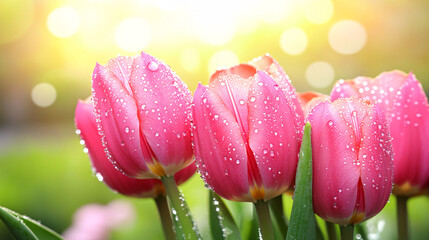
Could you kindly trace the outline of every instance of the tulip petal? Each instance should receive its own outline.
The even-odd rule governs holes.
[[[379,104],[373,107],[368,108],[368,114],[363,118],[361,127],[362,129],[362,139],[359,151],[359,159],[361,167],[361,178],[364,195],[364,203],[365,219],[371,218],[383,209],[389,198],[392,189],[393,163],[393,151],[390,143],[391,139],[386,120]]]
[[[245,135],[248,136],[248,109],[246,104],[248,97],[249,87],[252,80],[256,72],[255,68],[247,64],[241,64],[228,69],[219,70],[211,76],[210,83],[210,88],[220,97],[231,112],[235,114],[238,124],[239,122],[240,127]]]
[[[186,86],[172,70],[166,65],[155,58],[143,52],[141,56],[136,58],[133,65],[130,80],[130,84],[134,97],[140,125],[141,135],[147,142],[149,146],[141,146],[152,153],[155,159],[162,165],[166,174],[171,175],[191,163],[193,154],[192,152],[190,128],[191,100],[191,94]],[[148,164],[152,164],[153,159],[145,159]]]
[[[429,152],[425,149],[424,144],[429,141],[429,110],[428,101],[422,87],[413,74],[410,74],[401,88],[397,91],[394,102],[396,103],[392,108],[392,116],[390,126],[393,139],[392,143],[395,154],[395,170],[394,182],[398,187],[407,183],[413,187],[417,187],[421,189],[422,185],[428,180],[429,176]],[[399,169],[408,169],[405,171],[399,171]]]
[[[103,145],[107,146],[109,154],[109,159],[120,169],[126,174],[132,177],[145,178],[153,178],[157,177],[150,172],[145,164],[141,150],[140,151],[139,121],[137,117],[137,110],[135,101],[130,94],[129,90],[124,84],[124,80],[126,76],[119,74],[119,72],[126,72],[119,69],[128,69],[131,61],[122,61],[123,57],[119,57],[111,60],[106,68],[98,64],[95,67],[92,80],[93,101],[97,120],[103,140]],[[119,76],[113,74],[117,72]]]
[[[249,99],[247,103],[249,111],[249,144],[254,154],[258,169],[261,175],[264,188],[265,188],[265,200],[270,199],[286,191],[293,184],[298,160],[298,156],[300,141],[300,130],[295,127],[293,123],[297,121],[294,111],[288,103],[283,91],[273,79],[264,72],[258,71],[251,85],[249,93]]]
[[[105,152],[99,135],[97,129],[95,116],[94,115],[92,103],[89,101],[79,101],[76,108],[75,119],[76,125],[80,132],[81,137],[85,141],[85,145],[89,151],[92,166],[97,173],[99,178],[112,189],[124,195],[145,198],[153,198],[165,193],[165,191],[160,180],[154,179],[147,179],[143,180],[130,178],[126,176],[116,169],[109,161]]]
[[[346,98],[351,97],[360,98],[359,93],[355,84],[353,80],[339,80],[334,86],[332,90],[330,95],[331,99],[331,101],[334,101],[340,98]]]
[[[241,135],[240,127],[237,122],[235,117],[223,100],[212,89],[199,85],[195,93],[194,97],[193,120],[195,125],[193,131],[196,159],[201,175],[208,187],[223,197],[230,200],[245,201],[251,201],[254,199],[250,196],[247,169],[247,158],[245,144]]]
[[[352,117],[353,112],[359,109],[354,109],[353,105],[348,103],[349,99],[341,99],[332,103],[328,101],[322,102],[315,106],[308,116],[308,119],[313,127],[312,131],[313,167],[313,200],[315,212],[321,217],[330,221],[344,225],[348,223],[354,211],[357,199],[358,183],[360,175],[360,169],[357,163],[358,151],[354,126],[354,121],[361,116]]]
[[[284,70],[277,61],[268,54],[266,54],[252,60],[252,61],[248,63],[255,67],[257,70],[266,72],[268,74],[275,80],[285,93],[285,95],[288,100],[287,102],[294,108],[292,108],[298,117],[298,122],[295,124],[301,128],[304,126],[304,114],[296,94],[295,88],[293,86],[289,77]]]

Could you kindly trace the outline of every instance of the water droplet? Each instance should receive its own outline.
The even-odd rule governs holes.
[[[331,128],[332,127],[334,123],[332,122],[334,121],[330,120],[329,119],[328,124]]]
[[[129,133],[130,130],[129,127],[125,127],[125,130],[124,128],[125,133]]]
[[[153,72],[157,71],[159,67],[158,63],[157,63],[154,61],[150,61],[148,65],[147,66],[149,70]]]
[[[236,164],[240,164],[240,160],[238,158],[236,161]]]
[[[95,174],[97,178],[100,182],[102,182],[104,178],[103,177],[101,174],[101,173],[96,172],[98,173]]]
[[[250,102],[255,102],[256,100],[256,98],[255,97],[251,97],[250,100]]]
[[[154,135],[156,136],[154,137],[159,137],[160,134],[157,132],[156,131]]]
[[[76,129],[75,133],[79,135],[81,134],[81,130],[80,129]]]
[[[242,105],[246,104],[244,103],[246,102],[242,99],[238,101],[240,102],[239,103]]]

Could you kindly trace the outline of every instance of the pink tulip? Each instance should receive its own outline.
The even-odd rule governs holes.
[[[193,113],[194,127],[193,131],[196,159],[202,177],[207,185],[218,194],[227,199],[237,201],[247,201],[268,200],[284,192],[293,185],[296,171],[303,119],[296,112],[294,103],[289,100],[297,97],[286,96],[295,91],[291,85],[288,92],[266,72],[260,71],[248,64],[242,64],[231,68],[218,71],[212,76],[210,85],[206,87],[200,84],[195,92]]]
[[[392,143],[394,154],[394,194],[399,195],[411,196],[419,193],[423,190],[425,183],[429,181],[429,153],[425,148],[425,143],[429,141],[429,107],[427,98],[421,86],[413,73],[408,74],[398,71],[383,73],[373,79],[362,77],[347,81],[342,81],[338,82],[332,91],[331,95],[332,99],[343,97],[352,96],[374,101],[381,106],[383,110],[390,127],[390,131],[393,139]]]
[[[192,163],[192,152],[190,128],[190,120],[192,96],[186,86],[168,66],[151,56],[143,52],[139,55],[134,57],[118,57],[109,61],[106,66],[96,65],[92,80],[93,99],[99,130],[103,140],[103,145],[107,147],[110,160],[127,175],[134,178],[159,178],[165,175],[170,176]]]
[[[327,101],[321,102],[309,113],[308,118],[312,126],[313,176],[313,204],[315,212],[325,220],[342,225],[355,224],[370,218],[382,210],[389,198],[392,187],[392,160],[393,156],[387,123],[381,110],[377,105],[373,106],[356,99],[340,99],[333,102]]]
[[[134,179],[126,176],[116,169],[109,161],[107,157],[99,135],[97,129],[96,120],[94,115],[93,108],[91,101],[88,99],[85,101],[78,101],[75,114],[75,122],[79,133],[88,151],[94,171],[96,172],[97,177],[101,180],[113,190],[127,196],[146,198],[155,198],[161,195],[165,195],[165,190],[161,181],[157,179]],[[192,164],[175,174],[175,179],[178,185],[184,182],[192,176],[196,170],[195,164]]]

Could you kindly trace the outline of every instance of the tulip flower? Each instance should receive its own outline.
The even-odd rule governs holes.
[[[257,71],[252,65],[242,64],[229,69],[218,71],[211,77],[211,84],[207,87],[200,84],[195,92],[193,114],[195,128],[193,132],[196,158],[203,178],[209,187],[221,196],[229,200],[254,202],[258,200],[268,200],[282,193],[293,185],[296,168],[299,148],[301,130],[296,123],[301,121],[295,113],[294,105],[286,98],[285,93],[276,81],[265,72]]]
[[[129,176],[135,178],[160,178],[164,176],[172,176],[177,172],[193,162],[190,130],[191,94],[185,85],[168,66],[142,51],[141,55],[133,57],[118,57],[109,61],[106,66],[102,66],[97,63],[93,73],[92,82],[93,99],[95,111],[100,133],[107,151],[109,158],[115,165],[119,169]]]
[[[386,120],[380,107],[357,99],[340,99],[333,102],[325,101],[318,104],[308,115],[308,119],[312,126],[313,182],[313,204],[315,213],[325,220],[342,225],[351,225],[359,223],[372,217],[382,210],[389,198],[392,187],[393,155],[390,136]]]
[[[429,181],[429,152],[425,150],[425,143],[429,141],[429,107],[427,98],[421,86],[413,73],[408,74],[398,71],[393,71],[380,74],[374,79],[364,77],[360,77],[347,81],[339,81],[332,90],[331,97],[334,100],[340,97],[359,97],[365,99],[374,101],[381,106],[384,111],[385,116],[389,124],[392,138],[392,143],[394,154],[394,194],[404,196],[412,196],[420,193],[424,188],[425,183]]]
[[[286,94],[296,93],[291,85],[287,92],[283,84],[274,79],[265,71],[261,71],[249,64],[241,64],[231,68],[218,71],[212,75],[210,85],[206,87],[200,84],[197,89],[194,96],[193,119],[194,127],[193,131],[196,160],[202,177],[209,188],[224,198],[235,201],[247,201],[254,202],[259,216],[258,203],[264,202],[281,194],[293,186],[298,158],[298,153],[301,139],[302,115],[296,114],[296,106],[290,99],[297,99]],[[264,232],[263,225],[260,232]]]
[[[76,126],[84,144],[88,151],[93,169],[98,179],[104,183],[113,190],[127,196],[143,198],[152,198],[155,200],[160,216],[166,238],[174,238],[174,233],[172,229],[172,224],[166,198],[166,192],[162,182],[158,179],[136,179],[128,177],[115,168],[109,160],[107,156],[98,131],[92,104],[89,98],[83,102],[79,100],[76,108],[75,117]],[[189,179],[195,173],[196,169],[195,164],[191,164],[174,175],[176,183],[179,185]]]
[[[171,212],[178,221],[184,237],[193,239],[198,238],[199,234],[190,214],[186,204],[181,196],[174,179],[174,174],[193,163],[193,154],[191,142],[191,108],[192,96],[186,86],[168,66],[142,51],[141,55],[133,57],[118,57],[109,61],[106,66],[102,66],[97,63],[93,73],[92,82],[92,95],[98,129],[109,160],[127,176],[139,179],[147,179],[156,178],[161,179],[171,203]]]

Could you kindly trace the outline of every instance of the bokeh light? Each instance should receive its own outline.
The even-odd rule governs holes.
[[[34,104],[42,108],[51,106],[55,101],[57,96],[57,94],[56,90],[54,86],[48,83],[40,83],[36,85],[32,89],[31,93],[31,97]]]
[[[197,50],[192,48],[184,49],[180,56],[180,62],[183,69],[189,72],[194,72],[199,68],[200,64],[200,54]]]
[[[47,26],[50,32],[55,36],[61,38],[67,38],[72,36],[78,31],[80,23],[80,19],[78,14],[74,8],[68,7],[59,7],[61,8],[54,9],[49,15],[47,19]]]
[[[118,46],[122,49],[129,52],[134,52],[142,50],[146,48],[150,42],[151,38],[151,29],[149,23],[145,19],[138,17],[134,17],[132,18],[128,18],[122,21],[117,27],[115,34],[115,39]]]
[[[290,55],[298,55],[304,52],[307,46],[308,42],[307,36],[305,32],[300,28],[291,28],[286,30],[281,34],[280,41],[280,45],[282,50],[286,53]]]
[[[352,20],[342,20],[335,23],[331,28],[329,32],[329,42],[334,51],[338,53],[347,55],[357,53],[365,46],[367,38],[367,34],[365,28],[361,24],[356,21]]]
[[[31,0],[23,0],[19,1],[13,0],[0,0],[0,44],[6,44],[14,41],[18,39],[26,33],[33,21],[34,10],[33,1]]]
[[[308,0],[308,1],[305,8],[304,7],[304,12],[307,19],[311,22],[317,24],[321,24],[325,23],[330,20],[333,15],[334,11],[334,6],[331,0]]]
[[[208,66],[208,72],[211,76],[216,70],[232,66],[239,64],[239,59],[237,55],[233,52],[228,50],[224,50],[217,52],[210,58]]]
[[[335,73],[334,69],[330,63],[323,61],[318,61],[310,64],[307,68],[305,74],[307,82],[312,86],[316,88],[324,88],[330,86],[333,82],[335,77]]]

